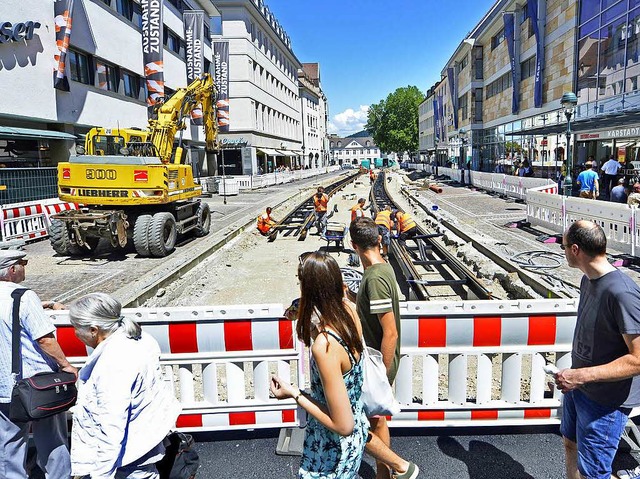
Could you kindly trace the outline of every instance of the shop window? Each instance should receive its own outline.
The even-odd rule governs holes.
[[[118,90],[118,76],[116,67],[100,60],[101,61],[96,61],[96,68],[95,72],[96,86],[103,90],[117,92]]]
[[[69,50],[70,75],[72,80],[75,81],[86,84],[91,84],[91,79],[89,66],[90,64],[90,60],[88,55],[73,50]]]
[[[140,79],[138,75],[131,73],[123,72],[122,77],[124,89],[124,94],[129,97],[135,99],[139,98],[140,86]]]

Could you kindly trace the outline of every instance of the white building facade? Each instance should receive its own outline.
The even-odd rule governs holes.
[[[375,165],[375,160],[383,157],[380,150],[375,144],[372,137],[367,136],[342,138],[331,134],[328,138],[330,150],[331,164],[336,164],[341,165],[350,164],[354,166],[360,166],[363,161],[369,161],[371,166]]]
[[[142,13],[140,5],[132,0],[92,0],[76,1],[72,13],[73,24],[65,67],[70,91],[54,89],[53,73],[57,65],[58,48],[56,43],[55,0],[3,0],[0,4],[0,18],[14,25],[32,22],[34,29],[31,38],[0,42],[0,83],[4,92],[0,97],[0,156],[0,162],[6,166],[20,168],[52,166],[67,159],[84,134],[93,126],[147,128],[147,110],[142,47]],[[205,71],[209,68],[212,55],[209,30],[210,17],[219,14],[210,0],[165,0],[162,8],[163,26],[164,79],[167,93],[186,85],[186,71],[184,30],[182,13],[187,10],[201,10],[205,12],[203,53]],[[183,135],[190,157],[205,174],[208,166],[204,153],[204,133],[202,127],[187,128]]]
[[[214,32],[213,41],[227,41],[229,45],[229,132],[220,134],[222,141],[239,147],[225,150],[225,165],[229,167],[226,174],[245,174],[268,173],[279,167],[295,167],[302,156],[302,117],[298,73],[302,65],[293,52],[290,39],[275,17],[262,0],[215,0],[215,4],[221,15],[221,32]]]
[[[298,73],[302,110],[303,154],[301,166],[314,168],[326,166],[327,152],[326,148],[327,114],[327,101],[320,84],[319,65],[315,63],[305,63]]]

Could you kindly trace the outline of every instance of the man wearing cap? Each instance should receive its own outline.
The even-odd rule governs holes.
[[[66,412],[30,423],[14,423],[9,418],[9,409],[12,390],[14,383],[11,373],[12,345],[12,319],[13,301],[11,294],[25,278],[26,252],[14,250],[0,250],[0,477],[8,479],[29,477],[25,467],[30,428],[37,451],[37,463],[48,478],[68,478],[71,472],[67,436]],[[30,377],[38,373],[60,370],[77,374],[77,369],[68,362],[54,335],[55,327],[50,319],[44,312],[42,303],[33,291],[27,290],[21,298],[19,311],[21,326],[21,350],[23,377]],[[48,302],[53,309],[61,309],[65,307],[58,303]]]

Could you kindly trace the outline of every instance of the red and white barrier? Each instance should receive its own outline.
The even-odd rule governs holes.
[[[559,393],[550,393],[543,367],[546,357],[554,355],[559,368],[568,366],[578,300],[422,302],[401,303],[402,357],[395,384],[396,396],[403,406],[401,412],[389,421],[392,427],[550,424],[558,422]],[[294,324],[282,318],[284,308],[280,305],[239,305],[124,310],[124,314],[138,321],[161,345],[161,362],[172,369],[174,387],[184,408],[177,425],[184,430],[197,431],[293,427],[300,421],[295,402],[275,400],[269,397],[269,383],[272,370],[303,388],[308,382],[303,370],[303,349],[295,339]],[[50,312],[57,326],[57,337],[65,353],[74,364],[81,364],[89,351],[75,336],[65,311]],[[530,385],[525,394],[522,383]]]
[[[77,209],[77,204],[62,202],[56,198],[33,202],[21,203],[3,206],[0,221],[1,240],[6,241],[19,239],[24,240],[31,240],[41,238],[48,236],[48,227],[50,223],[49,217],[54,214],[64,210]]]

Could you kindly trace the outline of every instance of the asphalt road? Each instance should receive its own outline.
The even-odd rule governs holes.
[[[416,463],[421,471],[419,478],[448,479],[560,479],[564,478],[564,458],[561,438],[554,427],[519,428],[430,429],[419,433],[415,430],[403,429],[393,429],[392,448],[403,457]],[[256,431],[239,433],[211,433],[195,435],[201,462],[198,477],[207,478],[244,479],[295,478],[299,465],[300,458],[295,456],[279,456],[275,454],[278,431]],[[635,467],[638,462],[629,452],[629,447],[622,443],[614,464],[614,472],[619,469]],[[371,458],[365,455],[360,471],[361,479],[375,479],[374,464]]]

